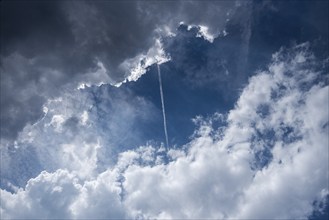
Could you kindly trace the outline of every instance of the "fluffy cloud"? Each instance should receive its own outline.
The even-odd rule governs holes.
[[[1,189],[1,215],[6,218],[83,218],[212,218],[286,219],[305,218],[312,214],[314,201],[323,202],[328,195],[328,116],[329,88],[326,70],[328,63],[318,61],[308,49],[308,44],[302,44],[290,50],[284,49],[274,55],[268,70],[260,72],[249,80],[234,108],[225,116],[218,113],[211,118],[205,119],[198,117],[194,120],[199,126],[190,142],[180,149],[171,149],[168,153],[155,146],[146,146],[120,153],[117,162],[105,170],[86,169],[87,175],[81,175],[81,168],[67,164],[56,171],[40,173],[36,178],[30,179],[25,187],[13,193]],[[92,158],[99,155],[98,147],[104,147],[101,140],[98,145],[83,144],[78,148],[73,140],[70,146],[65,147],[71,155],[79,158],[72,161],[94,167],[98,166]],[[54,112],[44,119],[48,124],[56,133],[68,128],[66,116]],[[90,116],[82,112],[74,124],[88,125]],[[258,157],[261,152],[269,157],[262,162]]]

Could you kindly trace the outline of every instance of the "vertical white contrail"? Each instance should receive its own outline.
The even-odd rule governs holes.
[[[166,141],[166,147],[168,150],[169,145],[168,138],[167,128],[166,117],[164,101],[163,91],[162,86],[161,73],[159,64],[157,64],[158,75],[160,88],[160,92],[162,108],[163,118],[164,129]]]

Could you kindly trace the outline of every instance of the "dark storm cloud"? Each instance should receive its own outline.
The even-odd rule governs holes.
[[[161,28],[165,25],[174,31],[180,21],[190,24],[204,24],[209,26],[212,33],[218,32],[225,24],[226,13],[233,10],[233,4],[229,2],[218,3],[210,1],[206,4],[196,1],[184,1],[180,2],[170,1],[156,2],[140,1],[47,1],[43,2],[37,1],[4,1],[1,21],[3,29],[2,39],[4,43],[2,56],[6,57],[15,52],[26,58],[33,58],[41,55],[50,57],[37,64],[53,67],[64,71],[68,74],[75,74],[83,72],[96,65],[95,59],[99,59],[105,63],[110,71],[110,75],[114,81],[121,81],[126,77],[115,68],[126,59],[133,57],[152,46],[156,27],[161,33]]]
[[[125,61],[147,51],[154,43],[155,38],[169,31],[174,31],[180,21],[196,25],[201,24],[209,26],[210,33],[217,33],[224,25],[229,12],[234,11],[234,2],[210,1],[206,3],[195,1],[163,1],[159,2],[149,1],[3,1],[1,5],[1,44],[2,48],[1,57],[1,124],[1,136],[14,138],[26,123],[32,123],[42,116],[42,105],[46,99],[56,97],[63,86],[74,83],[78,83],[84,80],[88,83],[117,83],[125,79],[130,73],[120,65]],[[100,62],[104,67],[105,75],[93,76],[89,73],[98,71]]]

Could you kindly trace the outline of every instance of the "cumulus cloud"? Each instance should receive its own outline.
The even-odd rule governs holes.
[[[155,218],[159,219],[170,218],[208,218],[289,219],[306,218],[312,214],[314,201],[323,202],[328,195],[328,114],[329,93],[328,78],[326,71],[328,63],[317,60],[308,49],[308,44],[302,44],[288,50],[283,49],[274,55],[271,63],[266,70],[260,72],[250,79],[248,85],[244,88],[236,105],[227,115],[216,114],[211,118],[198,117],[194,120],[198,126],[192,140],[183,147],[166,152],[160,147],[149,145],[119,153],[118,162],[104,170],[97,171],[85,169],[91,175],[80,175],[80,170],[75,167],[60,167],[55,171],[41,173],[35,178],[29,180],[26,186],[13,193],[1,189],[1,215],[5,218],[83,218],[137,218],[142,219]],[[54,113],[47,119],[49,127],[55,126],[54,132],[61,132],[61,129],[71,129],[78,124],[88,124],[89,116],[82,112],[80,117],[69,123],[65,117]],[[99,154],[97,147],[74,148],[78,143],[73,142],[69,148],[76,157],[80,155],[84,163],[98,167],[87,158]],[[261,151],[269,156],[265,162],[257,159]],[[84,155],[84,149],[91,152]]]

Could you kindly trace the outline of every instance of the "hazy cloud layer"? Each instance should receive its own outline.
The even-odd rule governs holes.
[[[30,179],[24,188],[17,189],[13,194],[1,189],[1,215],[5,218],[144,218],[249,218],[255,219],[274,218],[294,219],[306,218],[312,214],[314,208],[328,196],[328,113],[329,91],[327,70],[329,63],[317,60],[306,42],[291,49],[284,49],[273,55],[272,61],[266,70],[260,71],[251,79],[243,90],[234,108],[226,115],[216,114],[208,118],[197,117],[194,121],[198,126],[191,141],[181,148],[164,152],[161,147],[149,145],[121,152],[116,163],[99,170],[106,158],[100,158],[100,149],[108,147],[102,135],[86,132],[93,121],[90,117],[103,117],[92,113],[92,108],[85,112],[89,102],[77,112],[71,112],[75,103],[67,103],[67,111],[64,115],[65,108],[55,108],[60,100],[48,102],[45,117],[39,122],[24,130],[19,139],[21,143],[31,143],[37,149],[49,149],[41,145],[47,143],[54,144],[53,149],[59,149],[53,153],[42,152],[39,159],[46,159],[41,164],[53,167],[41,173],[35,178]],[[62,143],[53,143],[43,140],[38,142],[38,135],[45,133],[58,136]],[[74,131],[76,125],[88,135],[76,135],[81,139],[67,138]],[[260,152],[269,156],[266,162],[259,160]],[[113,119],[127,116],[115,117],[123,111],[113,111]],[[123,101],[119,101],[120,105],[115,106],[130,106]],[[90,94],[89,90],[77,90],[83,93]],[[124,138],[126,134],[119,134],[119,138]],[[142,103],[140,110],[145,110]],[[57,158],[57,165],[52,164]],[[66,162],[65,155],[69,157]]]
[[[122,151],[133,148],[145,143],[145,139],[156,138],[161,129],[154,127],[160,119],[160,112],[149,100],[135,95],[128,89],[105,86],[65,91],[65,95],[52,99],[47,100],[43,107],[43,117],[33,124],[26,126],[15,141],[2,141],[1,164],[1,188],[11,189],[11,185],[23,187],[30,178],[37,175],[43,170],[50,172],[60,169],[67,169],[78,173],[85,178],[95,172],[99,172],[116,163],[117,154]],[[152,130],[152,134],[145,132],[146,128]]]

